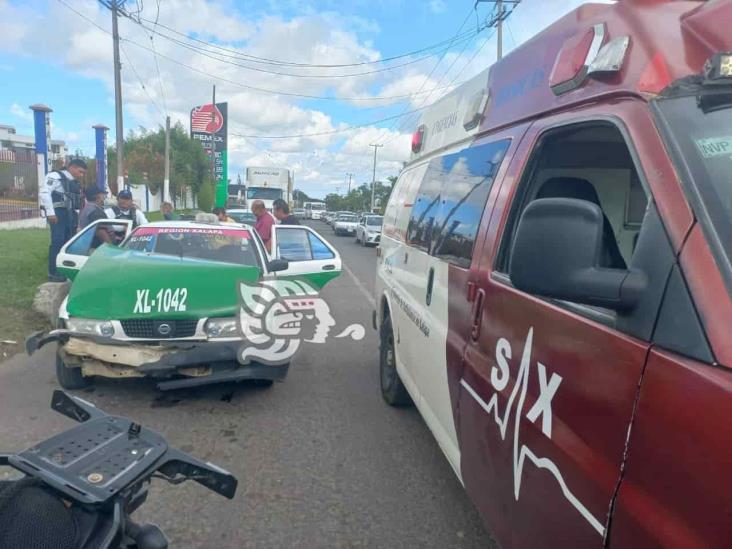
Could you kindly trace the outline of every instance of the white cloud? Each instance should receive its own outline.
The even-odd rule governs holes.
[[[406,110],[432,103],[453,88],[447,84],[464,81],[495,61],[495,42],[470,45],[461,55],[459,48],[448,53],[429,77],[437,58],[432,57],[391,71],[371,72],[384,65],[368,65],[339,68],[311,68],[268,63],[254,57],[314,64],[350,64],[376,61],[384,57],[372,40],[381,32],[377,21],[342,13],[342,3],[332,0],[272,1],[253,15],[243,15],[232,0],[168,0],[160,3],[160,24],[217,44],[226,50],[191,51],[158,36],[153,44],[159,55],[160,79],[153,56],[149,33],[129,20],[121,19],[123,95],[127,130],[141,126],[154,129],[163,123],[162,109],[187,128],[190,107],[210,101],[212,82],[217,85],[217,100],[229,102],[229,154],[231,179],[247,165],[285,165],[293,168],[305,191],[319,195],[338,186],[345,191],[345,173],[357,173],[355,185],[371,180],[373,142],[385,143],[378,151],[377,179],[396,174],[409,154],[409,142],[416,114],[384,124],[385,128],[365,127],[342,133],[332,133],[347,126],[343,118],[330,114],[326,102],[307,101],[286,95],[262,93],[243,87],[247,86],[307,95],[366,98],[400,96],[429,91],[413,97],[402,109]],[[44,7],[0,0],[0,34],[3,38],[0,51],[57,63],[69,71],[103,82],[111,97],[105,111],[84,114],[113,121],[112,37],[56,1]],[[512,15],[510,28],[519,44],[582,1],[558,0],[551,2],[526,2]],[[369,120],[384,117],[378,109],[396,101],[343,101],[348,119]],[[110,12],[93,0],[76,0],[71,5],[103,29],[110,29]],[[245,138],[234,135],[322,135],[275,140]],[[431,0],[423,5],[434,13],[442,13],[451,5],[445,0]],[[145,3],[144,18],[155,19],[155,2]],[[13,104],[11,113],[27,120],[28,110]],[[402,0],[376,0],[381,9]],[[167,58],[184,63],[211,76],[191,71]],[[64,32],[38,32],[39,28],[53,27]],[[55,110],[80,108],[76,105],[54,106]],[[201,44],[187,42],[179,34],[174,37],[200,49]],[[514,46],[508,33],[506,49]],[[342,76],[338,78],[319,78],[323,75]]]
[[[18,103],[13,103],[10,108],[10,113],[26,122],[30,122],[33,117],[30,109],[25,108],[21,107]]]
[[[447,10],[447,6],[443,0],[430,0],[429,4],[429,8],[433,13],[438,14],[443,13]]]

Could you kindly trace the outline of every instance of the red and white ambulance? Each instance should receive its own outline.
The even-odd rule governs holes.
[[[380,370],[382,397],[393,406],[414,402],[489,527],[504,547],[720,547],[732,544],[732,143],[732,1],[622,0],[613,5],[584,4],[426,111],[413,136],[411,160],[399,177],[385,213],[378,259],[375,320],[380,332]]]

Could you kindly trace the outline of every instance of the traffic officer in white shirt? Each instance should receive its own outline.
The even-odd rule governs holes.
[[[83,179],[87,169],[86,163],[80,159],[72,159],[64,169],[52,171],[47,174],[45,182],[39,189],[39,197],[41,208],[45,213],[51,232],[48,261],[48,277],[51,282],[62,282],[67,279],[56,271],[56,258],[60,250],[76,231],[78,216],[78,212],[81,207],[81,186],[79,181]]]
[[[142,211],[135,207],[133,200],[131,191],[127,189],[122,189],[117,196],[117,205],[106,209],[108,219],[123,219],[132,220],[132,228],[148,223],[146,218]]]

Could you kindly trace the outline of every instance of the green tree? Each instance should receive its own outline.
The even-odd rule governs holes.
[[[199,191],[197,195],[198,199],[198,208],[203,211],[208,212],[212,210],[214,204],[215,194],[215,189],[213,181],[206,181],[202,186]]]
[[[211,174],[211,163],[200,142],[192,140],[181,124],[176,124],[171,130],[170,140],[171,148],[170,192],[172,196],[183,197],[189,188],[196,196],[202,191],[207,183],[213,184],[213,178]],[[125,166],[127,173],[127,180],[130,185],[146,184],[152,194],[157,194],[163,186],[164,172],[165,130],[161,128],[155,131],[140,128],[139,132],[131,132],[125,140]],[[110,148],[108,152],[108,169],[110,185],[114,193],[118,191],[116,183],[116,149]]]

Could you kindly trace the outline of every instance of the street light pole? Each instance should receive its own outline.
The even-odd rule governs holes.
[[[503,40],[503,4],[502,0],[497,0],[498,23],[497,24],[497,60],[502,60]]]
[[[375,179],[376,165],[377,151],[379,147],[383,147],[383,144],[372,144],[368,146],[374,147],[374,153],[373,172],[371,194],[371,202],[370,213],[372,213],[374,208],[375,188]]]
[[[112,18],[113,44],[114,77],[115,97],[116,137],[117,163],[116,167],[117,183],[117,188],[118,192],[125,187],[124,176],[124,140],[121,85],[121,67],[119,51],[118,10],[119,0],[112,0],[111,4]]]
[[[348,194],[350,194],[352,178],[354,174],[352,173],[347,173],[348,179],[349,177],[348,184]]]

